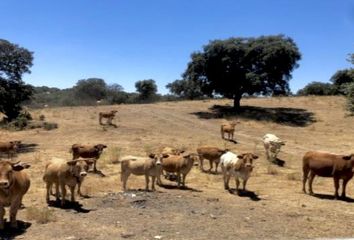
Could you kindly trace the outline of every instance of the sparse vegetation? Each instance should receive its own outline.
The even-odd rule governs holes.
[[[36,223],[43,224],[45,224],[51,222],[56,221],[56,217],[54,213],[54,210],[47,207],[40,207],[42,208],[36,207],[27,207],[26,209],[26,213],[27,219],[36,221]]]

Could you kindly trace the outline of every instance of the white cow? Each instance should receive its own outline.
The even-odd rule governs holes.
[[[220,161],[223,174],[224,186],[225,189],[229,189],[229,181],[231,176],[235,176],[236,186],[236,190],[238,190],[240,181],[239,182],[239,178],[243,180],[243,190],[245,190],[247,182],[253,169],[253,160],[257,159],[258,157],[257,155],[250,153],[245,153],[238,155],[235,154],[229,151],[228,151],[220,157]]]
[[[266,153],[267,160],[272,162],[276,161],[277,157],[277,154],[280,152],[281,146],[285,145],[284,140],[283,142],[280,138],[273,134],[271,134],[267,133],[269,134],[265,134],[262,139]]]

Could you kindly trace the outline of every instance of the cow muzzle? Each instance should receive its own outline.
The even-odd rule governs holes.
[[[87,172],[80,172],[80,177],[86,177],[87,176]]]
[[[10,185],[9,181],[0,181],[0,188],[8,188]]]

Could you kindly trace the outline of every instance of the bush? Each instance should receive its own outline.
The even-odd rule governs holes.
[[[50,130],[58,128],[58,124],[57,123],[45,122],[44,121],[43,128],[46,130]]]
[[[346,103],[347,107],[346,105],[348,111],[349,111],[351,115],[354,115],[354,83],[350,84],[349,84],[346,90],[347,104]]]
[[[317,95],[322,96],[331,95],[335,95],[336,92],[334,87],[333,85],[329,83],[315,82],[311,82],[302,89],[297,92],[297,95],[303,96],[310,95]]]

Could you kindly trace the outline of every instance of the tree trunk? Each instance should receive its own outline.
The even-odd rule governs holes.
[[[235,94],[233,99],[234,103],[234,106],[233,107],[235,112],[239,112],[240,108],[240,101],[242,97],[242,94]]]

